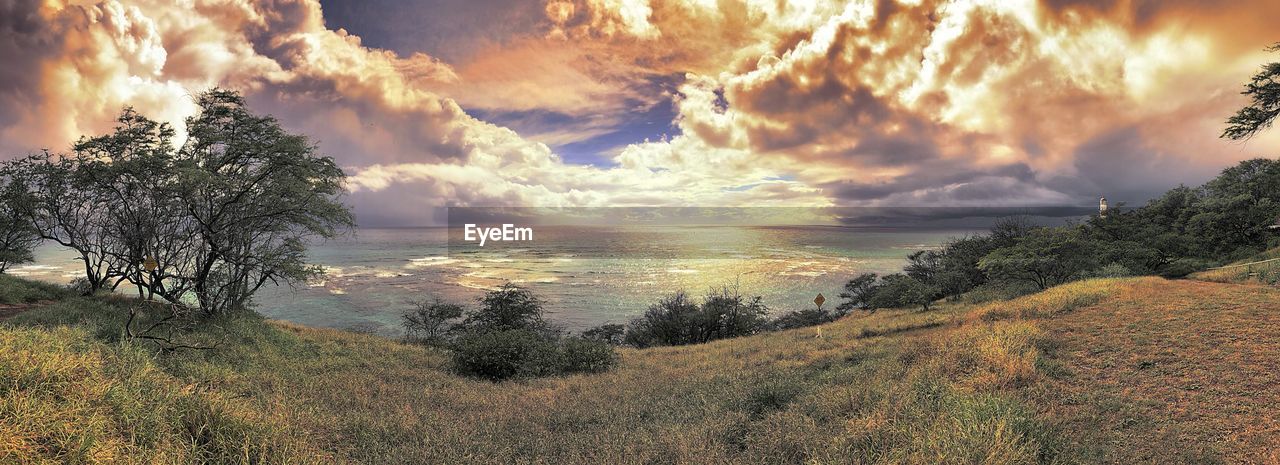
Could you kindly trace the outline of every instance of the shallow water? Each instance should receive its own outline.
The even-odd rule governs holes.
[[[662,296],[681,289],[699,295],[728,285],[747,295],[759,295],[775,313],[811,306],[817,293],[825,294],[828,309],[837,303],[841,285],[855,274],[867,272],[885,273],[899,271],[911,251],[936,247],[948,238],[972,232],[967,230],[873,230],[824,226],[776,227],[726,226],[700,228],[674,227],[637,227],[600,236],[585,230],[546,232],[537,241],[502,247],[450,249],[444,228],[394,229],[360,229],[353,238],[325,242],[311,247],[308,260],[326,268],[327,276],[299,289],[267,288],[256,298],[258,311],[270,317],[314,326],[369,330],[388,335],[400,334],[400,315],[416,300],[438,297],[470,304],[484,291],[508,281],[527,286],[547,301],[547,317],[573,331],[608,322],[625,323]],[[37,250],[37,262],[11,270],[13,274],[63,283],[80,275],[82,267],[71,252],[48,243]]]

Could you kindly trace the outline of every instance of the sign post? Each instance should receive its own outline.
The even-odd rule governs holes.
[[[821,310],[824,303],[826,299],[820,292],[814,300],[814,302],[817,306],[818,310]],[[816,338],[821,338],[822,336],[821,325],[817,326],[817,331]]]

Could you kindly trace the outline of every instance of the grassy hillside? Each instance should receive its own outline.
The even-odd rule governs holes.
[[[218,346],[217,350],[156,354],[145,344],[119,342],[127,300],[71,299],[24,312],[0,324],[0,374],[20,373],[17,384],[0,386],[0,431],[22,431],[0,442],[0,460],[132,457],[137,461],[190,461],[195,459],[383,463],[425,462],[624,463],[918,463],[1263,462],[1276,459],[1279,430],[1273,355],[1280,344],[1280,290],[1266,287],[1137,278],[1078,282],[1007,302],[980,305],[944,304],[929,312],[887,311],[849,317],[817,328],[807,328],[684,347],[621,350],[620,366],[607,373],[494,384],[451,375],[444,352],[370,336],[266,321],[250,316],[226,319],[182,335],[185,341]]]
[[[1234,262],[1222,267],[1203,271],[1192,274],[1191,278],[1200,280],[1227,283],[1247,283],[1280,284],[1280,246],[1255,255],[1245,259]]]

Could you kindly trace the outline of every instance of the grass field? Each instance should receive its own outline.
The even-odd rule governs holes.
[[[491,463],[1264,463],[1277,461],[1276,350],[1280,344],[1280,290],[1265,286],[1133,278],[1077,282],[1010,301],[974,305],[944,302],[931,311],[885,311],[848,317],[817,329],[806,328],[691,346],[621,351],[620,366],[607,373],[494,384],[451,375],[444,352],[365,335],[265,321],[251,315],[223,319],[181,336],[193,344],[217,345],[217,350],[157,354],[144,343],[119,341],[128,300],[74,298],[28,310],[0,324],[0,372],[19,381],[0,386],[0,431],[21,431],[0,440],[0,461],[94,462],[96,458],[131,458],[137,462],[220,462]]]
[[[1275,285],[1280,284],[1280,248],[1274,248],[1248,258],[1234,262],[1225,266],[1194,273],[1191,278],[1199,280],[1226,283],[1258,283]]]

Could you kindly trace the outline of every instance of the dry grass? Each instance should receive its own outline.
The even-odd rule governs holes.
[[[1280,463],[1280,358],[1280,290],[1261,286],[1229,285],[1147,278],[1128,282],[1106,303],[1042,322],[1047,332],[1059,342],[1054,361],[1062,366],[1054,380],[1038,387],[1037,401],[1044,406],[1043,416],[1060,421],[1078,442],[1094,446],[1097,460],[1112,463]]]
[[[1009,319],[1030,319],[1047,318],[1067,313],[1076,309],[1096,304],[1114,293],[1118,284],[1127,280],[1120,278],[1099,278],[1073,282],[1048,289],[1037,293],[1007,301],[989,303],[978,307],[968,313],[967,318],[971,320],[994,321]]]
[[[112,341],[120,302],[76,299],[18,316],[8,324],[51,329],[10,329],[28,337],[78,341],[74,353],[136,354],[161,381],[149,402],[159,405],[177,402],[161,395],[187,389],[234,413],[229,418],[255,418],[288,428],[265,427],[243,438],[279,438],[296,452],[329,454],[336,463],[1052,463],[1134,462],[1199,463],[1217,460],[1244,463],[1273,461],[1280,392],[1274,355],[1280,347],[1279,291],[1257,286],[1236,286],[1139,278],[1083,281],[1010,301],[976,306],[946,302],[930,312],[886,311],[849,317],[817,328],[805,328],[692,346],[621,350],[620,365],[609,373],[498,383],[461,378],[448,372],[445,352],[364,335],[244,318],[218,322],[235,336],[218,350],[154,357]],[[168,449],[109,428],[101,433],[120,455],[148,460]],[[76,430],[78,410],[60,411],[57,403],[41,398],[30,402],[64,419],[46,424],[24,417],[34,431]],[[77,366],[50,353],[31,356],[55,366]],[[218,335],[207,331],[187,335],[195,341],[214,341]],[[88,425],[120,420],[108,409]],[[89,369],[67,379],[97,380]],[[13,370],[14,359],[1,359],[0,369]],[[6,339],[0,347],[22,346]]]
[[[918,340],[949,340],[953,327],[949,322],[968,307],[944,305],[934,312],[886,311],[852,317],[823,326],[821,339],[812,327],[694,346],[621,350],[621,365],[609,373],[494,384],[449,374],[446,353],[360,334],[241,319],[219,323],[237,336],[215,352],[187,352],[161,357],[155,363],[185,386],[235,399],[243,408],[282,422],[295,437],[341,461],[364,463],[822,463],[931,463],[944,462],[1031,463],[1054,454],[1047,446],[1049,434],[1022,403],[986,389],[995,382],[961,382],[967,375],[939,372],[941,352],[923,353]],[[108,341],[119,310],[110,302],[80,299],[19,315],[12,324],[43,326],[72,325]],[[975,357],[999,366],[998,353],[975,346]],[[216,334],[189,334],[193,341],[216,339]],[[885,336],[866,335],[869,328]]]
[[[194,386],[183,384],[156,367],[150,355],[129,347],[113,347],[94,341],[84,329],[62,327],[49,330],[21,328],[0,328],[0,440],[0,463],[148,463],[307,462],[312,460],[306,445],[293,440],[278,423],[243,405]]]

